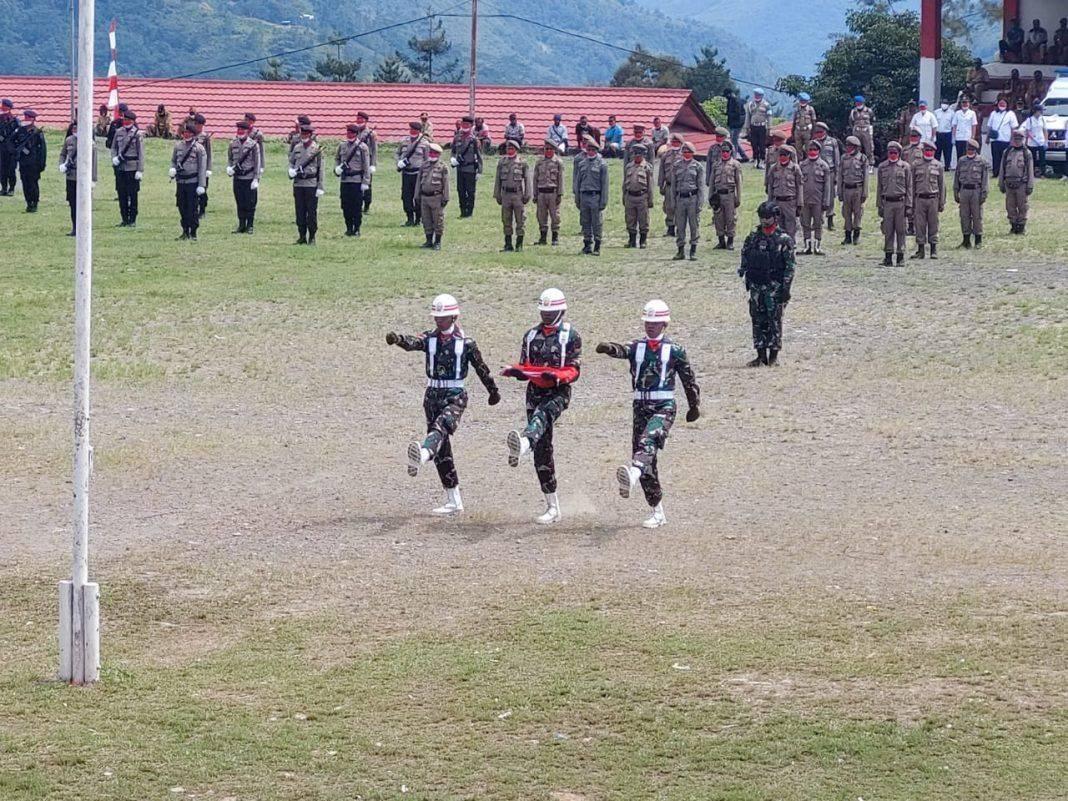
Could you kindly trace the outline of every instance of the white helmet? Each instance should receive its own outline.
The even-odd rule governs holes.
[[[431,313],[432,317],[451,317],[460,315],[460,307],[458,302],[455,297],[449,294],[440,294],[432,300],[431,309]]]
[[[668,306],[663,300],[657,299],[653,299],[646,303],[643,309],[641,318],[643,322],[670,322],[670,311]]]
[[[564,295],[562,291],[556,288],[548,288],[541,295],[538,304],[538,310],[545,312],[564,312],[567,308],[567,303]]]

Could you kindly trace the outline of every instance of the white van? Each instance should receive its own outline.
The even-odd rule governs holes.
[[[1049,135],[1046,159],[1052,168],[1062,176],[1068,175],[1068,166],[1065,161],[1068,156],[1066,137],[1066,127],[1068,127],[1068,71],[1058,69],[1057,76],[1043,101],[1044,109],[1043,116]]]

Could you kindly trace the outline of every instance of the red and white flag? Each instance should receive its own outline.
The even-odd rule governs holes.
[[[109,91],[107,105],[114,118],[117,118],[119,114],[118,107],[119,102],[118,91],[117,57],[116,34],[117,20],[113,19],[110,24],[109,31],[110,60],[108,71],[108,87]]]

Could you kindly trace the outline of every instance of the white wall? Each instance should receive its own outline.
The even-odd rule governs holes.
[[[1052,39],[1053,32],[1059,25],[1059,20],[1063,17],[1068,17],[1068,2],[1064,0],[1020,0],[1020,15],[1021,25],[1026,31],[1031,28],[1033,20],[1037,18],[1046,29]]]

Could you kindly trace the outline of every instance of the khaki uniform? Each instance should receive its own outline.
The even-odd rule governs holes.
[[[938,243],[940,213],[944,210],[946,195],[944,180],[944,168],[942,162],[933,158],[923,160],[913,170],[913,215],[917,246],[926,244],[934,245]]]
[[[648,154],[652,153],[655,146],[651,138],[646,134],[642,139],[632,138],[625,144],[623,155],[624,165],[629,164],[633,157],[633,149],[637,146],[644,146],[646,150],[647,158],[651,158]]]
[[[777,164],[779,153],[786,145],[772,145],[767,148],[765,159],[766,159],[767,169],[765,173],[765,192],[770,195],[770,170],[771,166]],[[796,148],[791,155],[791,161],[795,164],[799,163]]]
[[[743,136],[749,139],[753,152],[753,157],[758,168],[764,156],[767,144],[767,135],[770,116],[770,107],[766,100],[758,101],[754,98],[745,105],[745,119],[743,131]]]
[[[644,159],[640,165],[631,161],[625,165],[622,189],[626,228],[632,239],[635,233],[639,233],[643,239],[647,236],[649,228],[649,211],[653,206],[653,195],[654,173],[652,165]]]
[[[870,165],[874,157],[873,140],[873,124],[874,116],[872,110],[865,105],[860,108],[854,107],[850,112],[849,118],[852,135],[856,136],[861,142],[861,149]]]
[[[973,157],[966,155],[958,159],[953,185],[954,199],[959,204],[960,218],[962,234],[967,237],[973,234],[983,236],[983,205],[988,197],[990,168],[986,161],[978,154]]]
[[[711,186],[713,169],[721,160],[721,154],[725,144],[729,144],[729,139],[722,143],[714,142],[710,146],[706,154],[705,167],[705,179],[706,185]]]
[[[768,199],[775,202],[779,206],[781,213],[783,230],[792,238],[796,239],[798,210],[804,204],[804,176],[798,164],[794,162],[783,165],[776,160],[767,170]]]
[[[170,113],[166,111],[162,113],[156,112],[154,119],[155,136],[159,138],[172,139],[171,122]]]
[[[740,164],[734,157],[724,162],[721,156],[713,167],[709,189],[709,202],[713,210],[715,230],[718,237],[733,240],[736,234],[737,209],[742,202],[742,173]]]
[[[541,235],[544,238],[551,225],[554,241],[558,235],[560,224],[560,208],[564,185],[564,162],[554,155],[550,158],[539,158],[535,164],[533,174],[533,182],[536,193],[537,218]]]
[[[445,218],[444,209],[449,201],[449,168],[447,163],[443,163],[441,159],[435,160],[426,159],[420,166],[414,190],[414,198],[420,209],[421,219],[425,234],[429,239],[432,235],[439,238],[443,235]]]
[[[686,242],[687,227],[689,229],[689,244],[694,248],[700,239],[699,217],[703,202],[704,179],[702,166],[694,159],[687,161],[680,157],[673,165],[669,177],[669,190],[674,198],[674,222],[676,234],[676,245],[681,250]]]
[[[1034,170],[1033,159],[1029,150],[1023,147],[1010,147],[1003,156],[999,179],[999,189],[1005,196],[1008,219],[1014,230],[1026,224],[1029,204],[1028,197],[1032,193],[1034,182]]]
[[[517,156],[516,158],[503,157],[498,161],[493,192],[494,198],[500,206],[505,236],[510,239],[513,233],[521,239],[525,234],[525,206],[531,200],[532,188],[531,171],[528,163]]]
[[[866,199],[868,195],[867,174],[869,163],[868,157],[859,149],[853,154],[846,153],[842,157],[837,178],[838,197],[842,204],[842,212],[845,230],[850,231],[856,236],[860,231]]]
[[[882,221],[882,230],[884,237],[884,253],[904,253],[906,241],[907,229],[906,219],[912,212],[912,169],[902,158],[896,162],[885,161],[879,166],[877,176],[877,208]]]
[[[832,170],[823,159],[818,157],[814,159],[806,158],[800,163],[799,168],[803,177],[803,202],[800,208],[800,216],[803,233],[806,243],[814,240],[818,243],[822,240],[823,216],[829,207],[834,189]]]
[[[674,231],[674,215],[675,203],[674,198],[669,190],[670,176],[676,161],[681,160],[681,148],[675,149],[668,147],[660,161],[658,177],[658,186],[660,193],[663,197],[663,210],[669,235]]]
[[[817,120],[816,110],[809,104],[803,106],[799,105],[795,111],[792,128],[795,148],[799,153],[803,153],[807,148],[807,144],[811,139],[814,126]]]
[[[826,212],[829,218],[834,214],[835,189],[837,185],[837,177],[840,165],[842,150],[841,145],[837,139],[825,133],[822,139],[814,136],[812,140],[819,144],[821,149],[820,158],[830,167],[830,180],[832,189],[830,202],[827,207]],[[830,230],[831,222],[828,218],[828,230]]]
[[[603,158],[599,155],[592,157],[580,153],[574,164],[573,181],[573,191],[576,205],[580,212],[580,221],[584,242],[588,246],[591,241],[599,244],[602,238],[603,212],[607,205],[609,189],[609,170]]]

